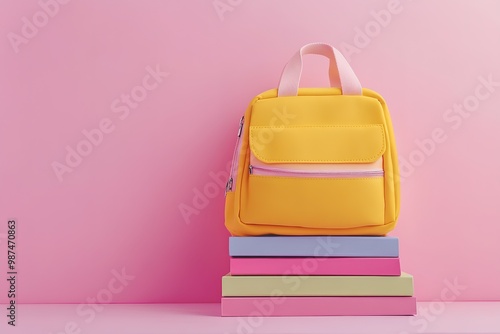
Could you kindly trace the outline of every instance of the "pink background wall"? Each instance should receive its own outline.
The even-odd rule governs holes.
[[[398,6],[386,1],[231,1],[219,15],[212,1],[73,1],[50,8],[53,18],[36,13],[42,9],[36,0],[3,0],[0,5],[0,110],[0,233],[5,233],[7,218],[18,219],[19,302],[59,302],[82,303],[97,297],[112,302],[216,302],[220,295],[220,277],[228,271],[227,234],[223,225],[223,189],[212,185],[211,173],[222,173],[231,157],[238,120],[253,96],[276,85],[284,63],[302,44],[325,40],[345,51],[362,84],[383,94],[391,109],[403,170],[402,207],[399,225],[392,234],[401,238],[402,268],[415,276],[416,296],[421,300],[439,299],[448,282],[458,281],[464,288],[457,293],[460,300],[498,300],[500,214],[497,194],[500,190],[500,86],[478,88],[481,76],[500,83],[500,1],[400,1]],[[109,133],[94,134],[97,145],[79,147],[86,155],[58,179],[51,164],[64,163],[68,146],[74,150],[85,137],[81,131],[95,129],[100,124]],[[325,85],[327,81],[325,60],[308,57],[302,85]],[[217,196],[198,203],[199,210],[186,221],[178,208],[191,206],[196,191],[206,188]],[[26,27],[22,38],[23,16],[33,23],[33,14],[39,27],[37,33]],[[377,24],[373,12],[392,10],[391,18]],[[153,78],[142,79],[157,66],[169,76]],[[446,140],[429,145],[433,131],[444,134]],[[117,283],[113,278],[123,267],[129,277]],[[138,102],[121,103],[121,95],[132,93]],[[461,116],[452,109],[455,104],[465,104],[468,110]],[[426,141],[426,156],[416,142]],[[0,254],[4,258],[6,241],[2,239]],[[358,30],[368,30],[371,37],[363,38]],[[5,258],[0,259],[1,272],[5,272]]]

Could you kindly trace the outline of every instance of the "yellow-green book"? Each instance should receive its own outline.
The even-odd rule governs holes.
[[[406,273],[402,273],[401,276],[232,276],[228,274],[222,278],[222,297],[260,296],[264,297],[271,296],[413,296],[413,277]]]

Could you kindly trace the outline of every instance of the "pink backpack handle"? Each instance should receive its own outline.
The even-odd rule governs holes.
[[[330,87],[340,87],[343,95],[362,95],[362,88],[360,83],[354,72],[343,55],[335,48],[328,44],[320,43],[312,43],[304,46],[292,57],[286,65],[282,73],[278,89],[278,96],[297,96],[302,69],[302,55],[315,54],[324,56],[329,58],[330,63],[329,67]]]

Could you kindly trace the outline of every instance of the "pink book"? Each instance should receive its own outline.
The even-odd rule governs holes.
[[[230,274],[234,276],[243,275],[297,275],[301,276],[308,275],[334,275],[338,276],[345,275],[368,276],[397,276],[401,275],[401,271],[399,258],[326,258],[289,257],[275,258],[250,258],[232,257],[230,260]]]
[[[416,301],[415,297],[285,297],[223,297],[221,301],[221,315],[243,317],[250,316],[254,317],[259,316],[267,317],[278,316],[381,316],[412,315],[416,315]]]

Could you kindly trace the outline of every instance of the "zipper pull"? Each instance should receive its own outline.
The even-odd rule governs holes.
[[[226,194],[228,194],[226,193],[232,190],[233,180],[233,178],[232,177],[230,178],[229,179],[226,184],[225,191]]]
[[[237,135],[237,137],[241,137],[242,132],[243,128],[244,120],[244,116],[240,119],[240,123]]]
[[[249,165],[249,174],[253,174],[253,166],[251,165]]]

